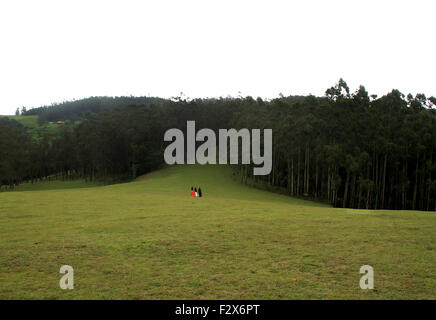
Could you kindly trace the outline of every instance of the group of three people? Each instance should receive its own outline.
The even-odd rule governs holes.
[[[200,187],[198,188],[198,192],[196,187],[191,187],[191,197],[202,197],[202,192]]]

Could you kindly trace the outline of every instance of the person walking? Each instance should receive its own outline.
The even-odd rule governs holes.
[[[201,197],[202,197],[202,192],[200,186],[198,189],[198,196]]]
[[[193,187],[191,187],[191,197],[195,197],[195,193]]]
[[[195,195],[196,198],[198,195],[197,189],[196,186],[194,189]]]

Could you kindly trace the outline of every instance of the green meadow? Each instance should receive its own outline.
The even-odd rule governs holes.
[[[30,135],[37,140],[43,133],[51,133],[56,132],[59,127],[64,126],[55,123],[49,124],[51,123],[45,123],[39,126],[38,119],[38,115],[28,115],[24,116],[22,115],[18,116],[14,115],[0,115],[0,117],[6,117],[14,120],[18,122],[29,131]]]
[[[18,122],[22,125],[27,128],[35,128],[39,126],[38,121],[38,116],[36,115],[27,116],[19,115],[0,115],[0,117],[5,117],[11,119],[12,119]]]
[[[340,209],[244,186],[233,180],[231,168],[224,166],[174,166],[154,172],[129,183],[101,186],[81,181],[46,181],[34,184],[25,184],[12,191],[0,191],[0,299],[436,299],[436,212]],[[62,290],[59,286],[61,265],[71,265],[74,269],[74,290]],[[370,264],[374,269],[374,290],[361,290],[359,268]],[[190,186],[202,186],[203,198],[190,198]]]

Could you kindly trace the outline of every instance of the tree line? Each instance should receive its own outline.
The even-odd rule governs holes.
[[[12,120],[0,120],[0,185],[11,187],[19,183],[52,177],[66,179],[81,178],[106,182],[127,181],[163,165],[163,153],[167,143],[163,141],[164,132],[170,128],[185,129],[187,120],[196,120],[196,128],[211,128],[217,133],[220,128],[273,128],[273,169],[269,176],[252,176],[252,165],[234,165],[234,175],[243,183],[296,197],[301,197],[325,201],[337,207],[376,209],[399,209],[436,210],[436,99],[422,94],[404,96],[397,89],[379,98],[369,95],[363,86],[351,93],[346,83],[341,79],[336,85],[326,90],[325,97],[299,96],[282,97],[268,101],[257,98],[181,99],[138,99],[95,97],[84,102],[65,103],[48,107],[26,110],[25,115],[38,114],[41,121],[72,119],[72,123],[60,126],[56,132],[43,132],[36,140]]]
[[[295,196],[324,200],[337,207],[373,209],[400,209],[435,210],[436,202],[436,153],[436,113],[433,108],[436,104],[435,97],[426,98],[423,94],[405,96],[396,89],[382,97],[370,96],[363,86],[351,93],[345,81],[341,79],[337,85],[328,89],[325,98],[307,97],[302,101],[290,103],[284,99],[276,99],[268,103],[253,100],[234,116],[232,124],[239,128],[248,127],[273,128],[273,166],[272,173],[266,177],[250,175],[252,171],[243,166],[237,168],[241,182],[258,185]]]

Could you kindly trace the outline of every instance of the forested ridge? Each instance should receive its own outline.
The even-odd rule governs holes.
[[[40,122],[71,119],[72,123],[61,125],[56,132],[46,132],[36,139],[31,137],[24,128],[9,120],[0,120],[0,184],[10,188],[20,183],[49,177],[68,178],[82,178],[107,182],[125,181],[160,167],[163,163],[163,153],[167,143],[163,141],[164,132],[171,128],[179,128],[184,131],[188,120],[195,120],[197,129],[210,128],[216,131],[221,128],[273,128],[273,169],[269,176],[252,176],[251,165],[234,165],[234,174],[241,182],[294,196],[311,198],[326,201],[337,207],[377,209],[399,209],[436,210],[436,99],[422,94],[404,96],[397,89],[381,97],[370,96],[363,86],[352,93],[343,79],[326,91],[325,97],[301,96],[282,97],[268,101],[257,98],[182,99],[136,98],[118,98],[98,97],[29,110],[25,114],[38,114]]]
[[[120,97],[91,97],[84,99],[63,102],[59,104],[53,104],[49,106],[44,106],[27,110],[22,113],[24,115],[38,115],[40,123],[48,122],[63,121],[67,120],[72,121],[76,121],[81,119],[88,113],[96,113],[107,112],[131,104],[140,104],[147,105],[165,100],[164,99],[153,97],[130,97],[122,96]]]

